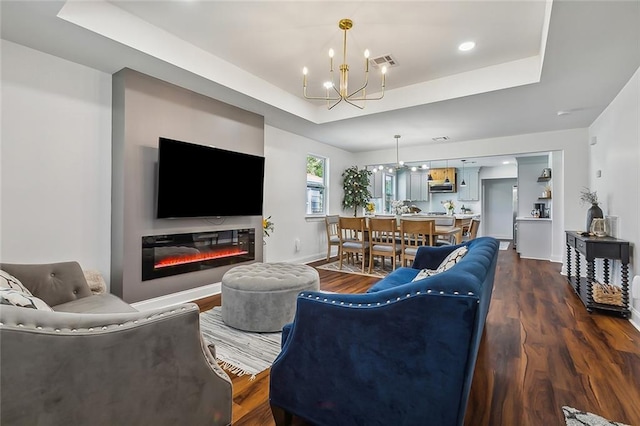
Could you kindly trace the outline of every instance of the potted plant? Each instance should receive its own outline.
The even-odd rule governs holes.
[[[369,178],[372,173],[370,170],[364,169],[360,169],[356,166],[353,166],[346,169],[342,174],[344,195],[342,203],[342,207],[346,209],[350,208],[354,208],[354,217],[356,216],[360,206],[364,206],[369,202],[372,195],[368,188],[369,188]]]
[[[590,191],[590,188],[584,187],[580,194],[580,201],[582,205],[588,203],[592,205],[587,212],[586,228],[586,232],[590,232],[591,223],[594,218],[603,218],[603,212],[599,205],[597,191]]]

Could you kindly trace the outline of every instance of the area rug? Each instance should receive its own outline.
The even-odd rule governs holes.
[[[200,324],[201,332],[206,343],[215,345],[216,358],[222,368],[236,375],[251,375],[251,381],[259,373],[269,368],[280,352],[281,338],[281,332],[267,333],[246,332],[225,325],[221,317],[221,307],[217,306],[200,314]]]
[[[562,408],[565,418],[566,426],[631,426],[623,423],[614,422],[592,413],[583,411],[567,406],[563,406]]]
[[[382,278],[389,274],[391,270],[391,266],[390,261],[386,261],[384,270],[379,262],[375,263],[371,274],[368,273],[368,267],[365,267],[365,273],[362,273],[362,264],[360,263],[353,264],[343,261],[342,269],[339,268],[339,261],[336,261],[318,266],[315,268],[339,272],[369,276]],[[395,265],[399,267],[399,262]]]
[[[500,241],[499,250],[507,250],[509,247],[510,246],[510,242],[506,241]]]

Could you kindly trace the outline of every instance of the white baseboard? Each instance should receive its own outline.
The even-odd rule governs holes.
[[[629,320],[634,327],[640,331],[640,311],[639,311],[633,307],[630,308],[631,312],[631,316]]]
[[[134,308],[143,311],[159,308],[163,308],[173,306],[211,296],[221,293],[221,282],[211,284],[186,290],[179,292],[161,296],[143,301],[137,302],[131,304]]]

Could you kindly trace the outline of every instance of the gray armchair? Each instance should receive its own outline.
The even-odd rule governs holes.
[[[35,296],[45,301],[54,311],[46,311],[0,304],[0,401],[1,423],[9,425],[177,425],[231,425],[232,389],[230,378],[218,365],[202,339],[199,327],[199,307],[191,302],[173,307],[140,312],[112,294],[92,294],[77,261],[43,265],[0,264],[0,268],[17,278]]]

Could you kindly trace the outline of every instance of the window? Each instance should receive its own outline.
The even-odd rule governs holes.
[[[325,158],[313,155],[308,155],[306,167],[307,174],[306,185],[306,215],[321,215],[326,214],[326,193],[327,183],[326,179],[327,159]]]

